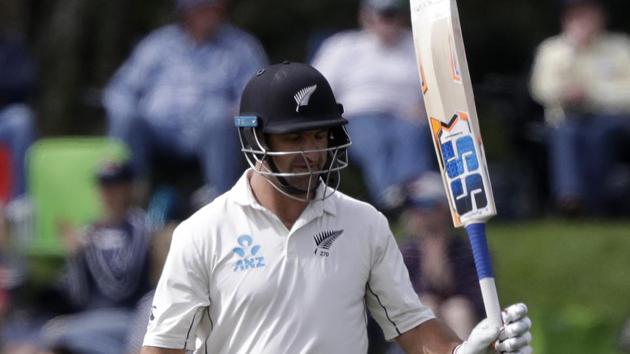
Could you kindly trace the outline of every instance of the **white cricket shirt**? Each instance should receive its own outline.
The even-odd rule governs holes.
[[[185,348],[196,353],[333,354],[366,353],[368,344],[366,329],[366,307],[381,326],[387,339],[391,339],[434,317],[431,311],[420,302],[410,283],[408,273],[385,217],[368,204],[358,201],[338,192],[326,199],[311,202],[291,229],[287,230],[277,216],[257,203],[250,188],[248,175],[253,172],[249,169],[233,188],[180,224],[174,233],[170,251],[156,293],[144,345],[167,348]],[[318,195],[324,192],[324,186],[319,186]]]

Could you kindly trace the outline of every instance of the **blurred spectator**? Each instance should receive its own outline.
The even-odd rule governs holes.
[[[602,213],[609,197],[617,192],[608,189],[612,166],[616,159],[615,145],[624,129],[630,128],[630,39],[625,35],[606,32],[606,13],[602,4],[593,0],[564,0],[561,19],[562,33],[546,40],[538,47],[531,79],[532,96],[545,107],[551,134],[549,138],[551,179],[552,188],[556,202],[561,211],[570,214],[589,212]]]
[[[348,128],[353,140],[350,150],[351,160],[356,162],[363,172],[365,181],[371,197],[378,206],[388,209],[400,206],[404,200],[404,184],[414,180],[433,167],[434,160],[420,86],[411,31],[408,27],[408,1],[398,0],[362,0],[359,17],[362,29],[339,33],[326,40],[316,54],[312,64],[328,78],[337,98],[344,103],[345,115],[349,121]]]
[[[46,325],[44,332],[48,346],[57,351],[64,350],[74,353],[100,353],[107,354],[124,352],[125,340],[137,301],[149,290],[149,250],[150,234],[147,228],[144,211],[131,207],[131,189],[133,173],[128,163],[107,162],[99,172],[98,177],[104,212],[102,218],[78,232],[67,225],[61,224],[63,245],[67,253],[67,263],[66,286],[68,298],[79,312],[75,314],[57,317]]]
[[[6,333],[16,334],[13,330],[15,326],[10,329],[6,329],[10,307],[10,289],[16,285],[14,265],[11,261],[14,256],[11,251],[11,241],[9,235],[9,209],[14,209],[25,203],[25,155],[34,138],[34,129],[33,114],[28,104],[34,89],[35,81],[35,66],[32,58],[24,43],[17,37],[0,32],[0,148],[2,153],[8,154],[7,164],[2,166],[8,170],[2,171],[5,179],[8,194],[3,193],[0,199],[0,327],[3,339],[7,338]],[[6,352],[17,353],[17,346],[5,346],[6,343],[0,343],[0,352]],[[35,348],[19,344],[24,353]],[[20,340],[18,337],[10,339]]]
[[[149,208],[149,215],[153,212],[159,211],[160,217],[150,217],[152,229],[157,230],[152,237],[150,253],[151,258],[150,275],[150,281],[153,289],[142,298],[138,303],[134,312],[130,330],[128,332],[126,350],[126,354],[138,354],[141,349],[151,313],[151,308],[156,287],[162,271],[170,246],[173,233],[177,225],[184,219],[186,214],[181,212],[184,207],[184,203],[176,194],[174,190],[162,190],[154,193]]]
[[[624,353],[630,353],[630,318],[628,318],[624,323],[618,335],[618,346],[620,350]]]
[[[139,301],[134,314],[132,324],[128,333],[126,354],[139,354],[142,347],[143,341],[151,315],[151,309],[155,291],[153,290],[148,293]],[[151,245],[151,281],[153,286],[156,287],[169,250],[173,232],[179,221],[173,220],[168,223],[158,232],[154,235]]]
[[[5,320],[9,306],[9,293],[6,284],[6,280],[8,271],[5,262],[8,249],[8,230],[6,220],[2,209],[0,206],[0,330],[4,327]],[[0,340],[0,353],[2,353],[3,344]]]
[[[35,67],[34,62],[28,50],[19,38],[0,33],[0,148],[8,149],[11,156],[11,174],[10,178],[11,192],[10,200],[22,196],[25,192],[25,156],[27,149],[34,140],[34,130],[33,113],[27,104],[34,90],[35,80]]]
[[[401,251],[408,269],[412,283],[422,302],[428,306],[455,331],[460,338],[467,338],[473,327],[483,317],[483,305],[471,250],[467,239],[454,232],[451,215],[441,177],[438,173],[432,172],[426,174],[414,184],[408,202],[408,207],[404,217],[408,241],[401,246]]]
[[[262,46],[254,37],[230,24],[226,19],[227,0],[176,0],[178,23],[166,26],[155,31],[139,43],[130,57],[117,72],[105,90],[104,103],[108,115],[109,135],[121,139],[130,146],[132,153],[132,167],[140,178],[146,179],[151,172],[150,162],[156,155],[182,159],[198,159],[202,168],[207,188],[208,199],[229,189],[240,175],[242,166],[237,137],[232,118],[236,111],[242,90],[249,78],[267,63]]]

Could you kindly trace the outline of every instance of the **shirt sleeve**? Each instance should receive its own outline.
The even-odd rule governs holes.
[[[345,51],[348,44],[344,39],[344,33],[339,33],[325,40],[315,54],[312,61],[312,66],[321,72],[326,78],[337,97],[341,96],[342,92],[342,83],[344,75],[345,59],[346,61]]]
[[[401,253],[391,232],[384,216],[380,214],[373,241],[375,245],[372,267],[366,291],[366,303],[371,314],[383,330],[386,340],[390,340],[414,328],[424,322],[435,317],[431,310],[421,303],[411,284],[408,272],[404,264]]]
[[[90,274],[85,257],[85,249],[83,249],[76,254],[67,256],[65,272],[63,276],[62,283],[70,304],[77,309],[84,309],[88,303],[90,296]],[[93,230],[91,226],[82,228],[79,232],[81,242],[88,242],[89,235]]]
[[[157,69],[162,56],[162,48],[166,45],[165,40],[161,40],[162,34],[157,32],[146,38],[138,44],[129,57],[116,72],[104,90],[103,99],[104,108],[110,120],[123,120],[135,118],[138,114],[138,103],[145,88],[149,84],[152,73]]]
[[[599,61],[599,66],[593,69],[593,75],[596,79],[590,80],[586,86],[589,99],[594,108],[605,112],[622,113],[630,112],[630,82],[630,39],[624,35],[612,35],[606,47],[608,49],[599,54],[602,57]]]
[[[547,108],[559,107],[561,104],[562,95],[569,86],[571,78],[570,74],[574,56],[567,46],[561,45],[558,39],[553,38],[547,40],[540,45],[537,50],[532,71],[530,86],[532,97],[539,103]]]
[[[67,260],[66,269],[63,283],[64,283],[68,298],[70,302],[75,308],[80,309],[84,308],[87,303],[90,294],[89,289],[88,274],[84,258],[82,254],[70,256]]]
[[[164,348],[194,350],[197,328],[203,316],[204,310],[210,305],[209,292],[209,281],[208,270],[201,255],[200,243],[185,222],[179,225],[174,232],[170,250],[157,287],[151,310],[150,319],[143,345]]]

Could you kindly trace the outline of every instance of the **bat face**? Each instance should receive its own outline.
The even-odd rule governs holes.
[[[454,223],[456,227],[487,220],[496,213],[478,122],[471,82],[468,70],[457,7],[454,0],[411,0],[411,11],[414,40],[423,95],[432,133],[435,148],[451,208]]]

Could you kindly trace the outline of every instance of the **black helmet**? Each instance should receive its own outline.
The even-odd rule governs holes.
[[[240,116],[254,116],[258,118],[258,127],[262,132],[270,134],[277,134],[324,128],[329,128],[346,124],[347,120],[342,117],[343,109],[341,104],[337,103],[329,84],[322,74],[310,65],[299,63],[285,62],[260,70],[249,82],[245,88],[241,99]]]
[[[348,165],[347,149],[350,144],[350,139],[345,129],[346,119],[342,117],[343,107],[336,100],[329,84],[322,74],[310,65],[300,63],[284,62],[260,70],[247,84],[242,95],[239,115],[235,117],[235,124],[238,128],[243,151],[250,166],[257,172],[267,177],[277,189],[291,197],[306,195],[302,200],[310,198],[310,193],[317,187],[318,183],[307,190],[300,190],[288,184],[285,177],[310,175],[323,178],[325,183],[329,185],[334,184],[335,190],[339,184],[339,171]],[[276,134],[293,133],[318,129],[330,129],[329,147],[323,150],[327,152],[328,158],[324,168],[300,173],[279,172],[269,157],[292,154],[304,154],[304,151],[281,152],[269,150],[265,141],[266,134]]]

